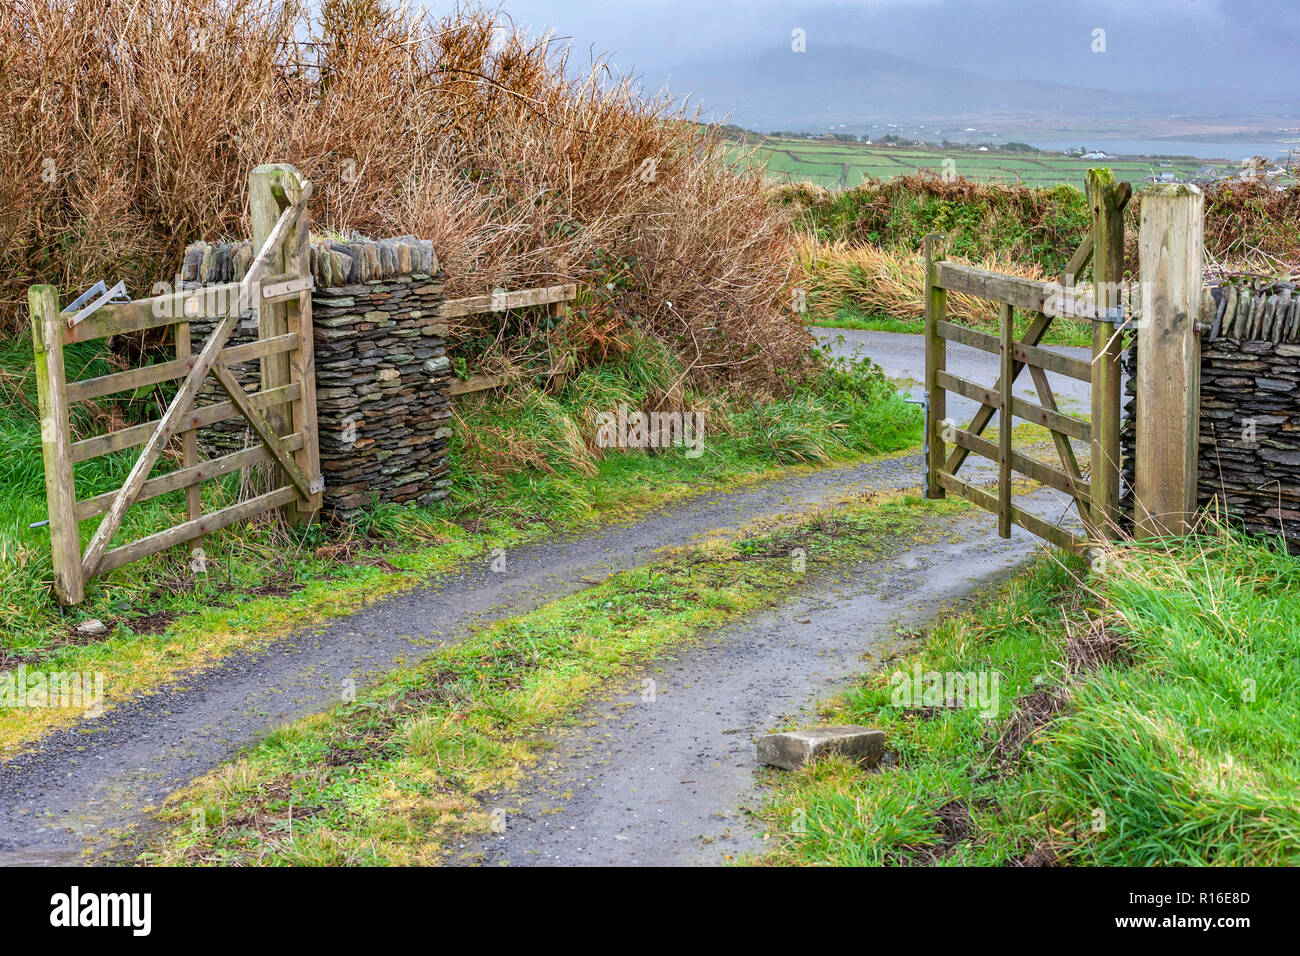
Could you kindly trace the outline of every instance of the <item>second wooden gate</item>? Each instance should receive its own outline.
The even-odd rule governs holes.
[[[1123,212],[1132,191],[1127,183],[1117,183],[1109,170],[1089,170],[1087,194],[1093,217],[1093,227],[1056,284],[1001,274],[943,261],[940,236],[927,237],[926,303],[927,497],[942,498],[950,491],[999,516],[999,534],[1006,538],[1014,523],[1062,549],[1079,551],[1090,537],[1113,537],[1119,523],[1121,334],[1123,319],[1120,297],[1123,273]],[[1011,503],[1013,472],[1069,494],[1089,536],[1076,535]],[[950,340],[999,356],[999,377],[991,389],[946,371],[947,344]],[[996,336],[950,322],[945,304],[948,292],[963,293],[1000,304],[1000,335]],[[1091,362],[1041,347],[1040,343],[1056,317],[1092,325]],[[1058,407],[1049,385],[1048,371],[1092,384],[1091,421],[1064,414]],[[1013,422],[1016,418],[1048,428],[1059,459],[1059,465],[1040,462],[1012,448]],[[958,471],[971,452],[998,465],[996,494],[960,478]],[[1070,293],[1089,260],[1093,266],[1095,296],[1087,309],[1074,308],[1064,315],[1052,305]],[[947,420],[947,394],[951,392],[981,404],[967,429]],[[1015,378],[1027,367],[1040,400],[1036,403],[1012,395]],[[1091,473],[1083,475],[1070,440],[1089,444]],[[1014,335],[1016,309],[1035,316],[1021,339]],[[981,435],[997,414],[998,436],[996,443]]]

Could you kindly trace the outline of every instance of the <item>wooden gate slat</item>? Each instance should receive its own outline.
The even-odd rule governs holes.
[[[1052,294],[1051,282],[1002,274],[948,262],[940,262],[936,268],[936,283],[949,292],[962,293],[992,301],[1009,303],[1018,308],[1037,313],[1041,313]]]
[[[176,360],[190,365],[192,357],[191,329],[188,320],[177,324],[174,329]],[[187,470],[195,467],[198,462],[198,437],[196,428],[191,427],[182,431],[182,467]],[[201,490],[196,483],[185,488],[186,510],[187,520],[193,521],[200,517],[202,509],[202,501]],[[190,542],[191,547],[201,547],[202,543],[201,538]]]
[[[252,405],[248,396],[231,373],[219,362],[211,367],[216,378],[267,449],[303,497],[311,497],[311,492],[308,478],[298,466],[291,452],[261,412]]]
[[[248,520],[264,512],[283,506],[298,496],[297,490],[290,485],[271,492],[249,499],[150,535],[104,553],[99,563],[99,573],[104,573],[158,552],[244,520]]]
[[[241,288],[241,283],[226,283],[219,285],[181,290],[160,296],[123,303],[108,303],[75,326],[66,330],[64,344],[90,341],[127,333],[144,331],[171,325],[185,318],[194,319],[219,317],[233,307],[237,312]],[[208,306],[214,304],[219,307],[209,311]]]
[[[1012,365],[1012,353],[1014,309],[1009,303],[1002,303],[1001,308],[1000,373],[998,462],[999,470],[998,501],[999,534],[1003,538],[1009,538],[1011,531],[1011,446],[1014,427],[1012,415],[1013,407],[1012,386],[1013,382]]]
[[[939,326],[946,314],[946,291],[936,284],[936,267],[942,258],[941,235],[932,234],[925,237],[926,271],[927,287],[925,291],[926,374],[927,420],[923,453],[926,458],[926,471],[928,478],[924,491],[927,498],[944,498],[945,491],[935,477],[944,467],[945,449],[942,426],[947,419],[946,392],[937,380],[938,374],[946,370],[946,341],[939,333]]]
[[[141,453],[119,492],[118,496],[95,531],[82,559],[83,576],[88,577],[95,573],[108,544],[119,528],[127,510],[132,504],[167,443],[183,424],[182,419],[197,396],[202,382],[239,320],[240,312],[232,311],[221,320],[194,361],[194,366],[177,392],[154,432],[145,444]]]

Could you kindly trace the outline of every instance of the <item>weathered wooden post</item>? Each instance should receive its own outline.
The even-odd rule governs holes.
[[[926,274],[926,311],[925,315],[927,406],[926,436],[927,474],[925,497],[935,499],[946,497],[946,490],[940,485],[938,477],[945,466],[945,447],[942,422],[946,417],[946,392],[937,385],[937,372],[946,370],[946,339],[939,335],[938,322],[944,319],[946,312],[946,290],[938,286],[936,273],[937,263],[943,259],[943,235],[935,233],[925,236]]]
[[[1137,420],[1135,455],[1135,523],[1138,536],[1159,536],[1189,532],[1197,503],[1200,367],[1200,348],[1196,330],[1202,299],[1204,194],[1194,185],[1159,183],[1143,194],[1139,243],[1142,314],[1138,329],[1138,350],[1136,374]]]
[[[295,332],[299,336],[295,350],[261,357],[261,391],[291,384],[295,375],[302,382],[314,380],[313,338],[309,292],[286,301],[267,302],[256,288],[260,340]],[[287,164],[263,164],[251,171],[249,183],[250,209],[255,254],[262,249],[282,213],[301,197],[304,179],[296,168]],[[305,441],[294,457],[309,478],[314,478],[318,443],[314,389],[304,388],[300,400],[267,408],[264,414],[278,436],[301,432]],[[267,266],[268,275],[310,277],[310,216],[305,207]],[[286,520],[295,525],[311,519],[321,506],[321,493],[318,487],[309,500],[290,503],[281,510]],[[284,485],[286,479],[278,468],[274,486]]]
[[[79,604],[84,596],[84,579],[75,504],[76,500],[68,412],[61,317],[57,288],[51,285],[36,285],[29,288],[29,309],[32,326],[47,504],[56,597],[62,605]]]
[[[999,471],[998,500],[999,537],[1010,538],[1011,530],[1011,464],[1013,425],[1012,404],[1014,374],[1012,352],[1014,344],[1014,307],[1008,303],[1003,303],[1000,308],[999,441],[998,451]]]
[[[1111,169],[1088,169],[1086,187],[1093,220],[1092,228],[1093,244],[1092,256],[1097,316],[1093,326],[1091,452],[1091,532],[1098,537],[1112,537],[1118,529],[1120,464],[1121,344],[1117,323],[1123,272],[1124,233],[1123,210],[1131,193],[1129,184],[1116,181]]]

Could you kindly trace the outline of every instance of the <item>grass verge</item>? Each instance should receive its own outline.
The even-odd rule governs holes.
[[[180,794],[163,816],[174,824],[148,859],[164,863],[306,865],[434,863],[444,856],[449,840],[491,828],[479,798],[515,782],[545,744],[546,730],[569,718],[606,683],[624,675],[636,664],[727,620],[785,598],[802,575],[896,550],[903,541],[944,534],[934,516],[962,509],[960,504],[906,499],[811,514],[797,523],[734,540],[679,550],[660,563],[614,575],[602,583],[523,616],[494,623],[416,667],[395,673],[358,698],[276,732],[243,758],[204,777]],[[795,572],[791,552],[803,548],[808,570]]]
[[[1300,782],[1300,729],[1294,719],[1300,700],[1293,640],[1300,626],[1300,563],[1274,542],[1246,539],[1219,527],[1182,543],[1123,544],[1108,549],[1092,574],[1073,561],[1044,560],[981,609],[939,624],[926,635],[923,647],[827,706],[827,723],[861,723],[885,729],[890,755],[881,771],[865,773],[840,759],[821,760],[791,775],[771,773],[771,796],[762,814],[773,850],[753,863],[810,865],[989,865],[1066,863],[1088,865],[1293,865],[1300,861],[1300,811],[1293,797]],[[948,684],[940,691],[930,675],[997,675],[999,691],[989,719]],[[907,698],[905,676],[919,674],[934,697]]]

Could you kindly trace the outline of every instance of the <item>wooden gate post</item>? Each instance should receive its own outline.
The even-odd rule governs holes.
[[[56,598],[64,605],[79,604],[85,596],[78,523],[75,509],[76,497],[68,419],[68,405],[59,301],[56,286],[36,285],[29,288],[29,309],[32,326],[48,516]]]
[[[297,349],[261,358],[261,391],[289,385],[296,374],[302,382],[315,379],[309,292],[296,301],[265,302],[259,288],[255,288],[260,340],[295,332],[299,333]],[[287,164],[262,164],[251,170],[249,182],[250,213],[255,254],[262,249],[280,217],[302,194],[303,178],[296,168]],[[304,436],[303,447],[294,455],[300,467],[313,482],[319,477],[316,466],[318,441],[314,389],[304,386],[301,400],[265,409],[265,416],[277,435],[283,436],[299,430]],[[310,218],[305,208],[281,245],[267,264],[267,274],[310,277],[309,246]],[[305,501],[295,501],[281,508],[285,520],[295,525],[311,519],[321,506],[321,492],[316,484],[312,496]],[[272,487],[279,487],[288,481],[282,470],[273,467]]]
[[[1159,183],[1143,194],[1139,243],[1142,313],[1138,328],[1137,401],[1137,427],[1135,453],[1135,525],[1139,536],[1180,535],[1190,531],[1197,504],[1200,368],[1200,350],[1196,327],[1201,311],[1203,256],[1203,193],[1193,185]]]
[[[1092,212],[1093,264],[1097,317],[1093,325],[1091,452],[1091,532],[1098,537],[1113,537],[1118,529],[1120,464],[1121,343],[1115,320],[1123,277],[1124,230],[1123,210],[1131,193],[1130,184],[1116,181],[1111,169],[1088,169],[1086,183],[1088,201]]]
[[[927,458],[927,481],[924,493],[926,498],[937,499],[946,497],[946,491],[939,482],[939,475],[945,468],[946,457],[942,422],[946,417],[946,392],[937,384],[937,373],[946,370],[946,339],[938,333],[938,322],[944,320],[946,311],[946,290],[937,284],[936,264],[943,259],[943,235],[935,233],[925,236],[926,274],[926,308],[925,319],[926,341],[926,361],[925,384],[928,398],[925,443]]]

